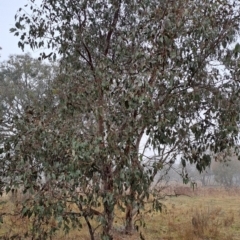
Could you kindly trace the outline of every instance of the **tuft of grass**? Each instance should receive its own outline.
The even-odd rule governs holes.
[[[200,238],[219,238],[220,232],[219,230],[222,225],[221,216],[221,211],[222,211],[220,207],[211,209],[208,206],[207,209],[196,210],[192,218],[192,224],[194,235]],[[224,223],[227,219],[223,219]]]

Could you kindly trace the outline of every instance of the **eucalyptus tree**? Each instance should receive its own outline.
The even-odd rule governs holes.
[[[25,162],[35,159],[48,175],[51,198],[43,191],[44,187],[37,190],[31,208],[24,207],[23,212],[39,216],[39,225],[36,229],[40,231],[40,223],[48,220],[50,216],[55,217],[68,231],[71,226],[81,225],[80,218],[84,217],[88,224],[92,239],[94,234],[88,219],[94,216],[103,226],[102,239],[111,239],[115,205],[126,213],[126,232],[130,233],[133,227],[134,210],[138,214],[144,207],[144,202],[149,196],[149,187],[158,171],[162,169],[164,164],[170,166],[179,155],[184,166],[187,161],[195,164],[200,172],[210,163],[211,158],[209,152],[219,152],[236,145],[239,133],[239,57],[240,45],[236,44],[239,31],[240,8],[239,1],[217,0],[196,1],[184,0],[175,1],[137,0],[130,1],[120,0],[105,1],[77,0],[43,0],[39,6],[30,0],[31,14],[27,14],[23,9],[19,9],[16,18],[16,27],[11,29],[20,39],[18,44],[23,50],[25,45],[29,45],[32,49],[43,48],[40,58],[60,59],[60,67],[62,71],[52,87],[52,92],[57,104],[50,111],[43,108],[35,112],[40,120],[40,124],[24,125],[32,130],[23,135],[18,135],[18,149],[12,159],[8,154],[8,161],[21,160],[15,162],[16,168],[23,169]],[[155,157],[148,159],[140,149],[140,143],[146,134],[147,139],[144,149],[150,146],[156,151]],[[30,177],[33,173],[30,168],[24,175],[22,184],[35,193]],[[68,202],[78,205],[77,212],[69,211]],[[9,169],[9,176],[16,174],[23,177],[23,173]],[[154,197],[153,208],[159,209],[160,203]],[[102,205],[103,212],[95,210]],[[77,190],[82,187],[81,193],[77,195]],[[25,147],[34,142],[34,147]]]
[[[30,114],[33,108],[38,108],[42,101],[46,96],[48,90],[49,84],[53,78],[55,73],[55,66],[53,65],[41,63],[40,61],[31,57],[29,53],[24,55],[13,55],[9,57],[9,59],[0,63],[0,156],[3,157],[5,148],[10,150],[10,145],[15,146],[18,141],[8,142],[10,138],[15,137],[19,134],[20,130],[14,122],[18,120],[22,121],[26,115]],[[10,176],[6,169],[12,168],[9,160],[7,159],[1,159],[1,171],[0,184],[1,191],[6,188],[5,184],[11,182],[11,179],[19,180],[18,176],[14,175]],[[8,158],[9,154],[16,154],[12,151],[10,152],[4,157]],[[41,172],[38,172],[39,176],[41,176]]]
[[[13,116],[17,117],[21,117],[27,108],[31,106],[35,105],[39,102],[44,98],[44,93],[47,89],[50,81],[53,77],[54,73],[54,66],[49,64],[43,64],[38,60],[33,58],[28,54],[23,55],[14,55],[10,56],[8,60],[0,62],[0,98],[1,102],[0,111],[1,122],[0,127],[0,132],[1,140],[10,135],[14,133],[15,130],[12,124],[11,119]]]

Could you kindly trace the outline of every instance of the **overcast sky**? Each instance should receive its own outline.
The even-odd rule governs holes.
[[[23,54],[22,50],[18,48],[18,45],[19,37],[13,36],[15,35],[11,33],[10,34],[9,29],[15,26],[15,21],[14,17],[20,7],[22,7],[28,3],[28,0],[0,0],[0,46],[2,49],[0,52],[1,58],[0,60],[6,60],[10,54]],[[28,48],[26,48],[25,52],[29,52],[33,55],[37,56],[36,52],[35,54]]]

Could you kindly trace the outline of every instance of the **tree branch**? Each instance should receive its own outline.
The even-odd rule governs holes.
[[[118,21],[120,9],[121,4],[121,0],[119,2],[119,3],[118,7],[114,14],[113,21],[110,27],[109,31],[107,35],[106,41],[107,43],[104,53],[105,57],[107,55],[109,50],[110,46],[111,37],[116,26]]]

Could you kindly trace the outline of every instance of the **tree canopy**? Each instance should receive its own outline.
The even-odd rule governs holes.
[[[32,193],[31,199],[24,206],[22,211],[23,215],[39,217],[34,230],[38,237],[53,233],[56,229],[40,228],[41,224],[51,217],[55,217],[67,232],[73,226],[80,226],[81,217],[87,221],[92,240],[94,237],[94,231],[88,219],[93,217],[103,226],[102,239],[111,239],[115,206],[121,208],[126,214],[126,233],[130,233],[133,227],[134,213],[139,213],[144,207],[145,200],[149,198],[149,187],[158,171],[166,165],[171,166],[179,156],[184,166],[187,161],[196,164],[197,169],[201,171],[210,164],[212,154],[234,147],[238,155],[239,121],[239,56],[240,46],[237,42],[240,14],[239,1],[217,0],[196,1],[184,0],[175,1],[135,0],[131,1],[117,0],[110,1],[72,0],[43,0],[38,7],[33,0],[30,3],[31,14],[27,14],[23,9],[19,9],[16,18],[16,27],[9,30],[19,37],[19,48],[29,44],[32,49],[43,48],[40,59],[59,60],[59,73],[51,84],[51,91],[38,107],[31,105],[32,113],[25,112],[25,118],[12,119],[17,133],[5,140],[3,162],[6,176],[10,178],[9,189],[19,186]],[[145,155],[145,151],[140,151],[140,144],[145,136],[147,140],[144,149],[150,146],[157,151],[154,158]],[[37,172],[43,172],[45,181],[33,181]],[[157,197],[153,197],[153,209],[158,210],[161,206]],[[70,202],[78,207],[76,212],[68,210]],[[50,98],[53,104],[47,104]]]

